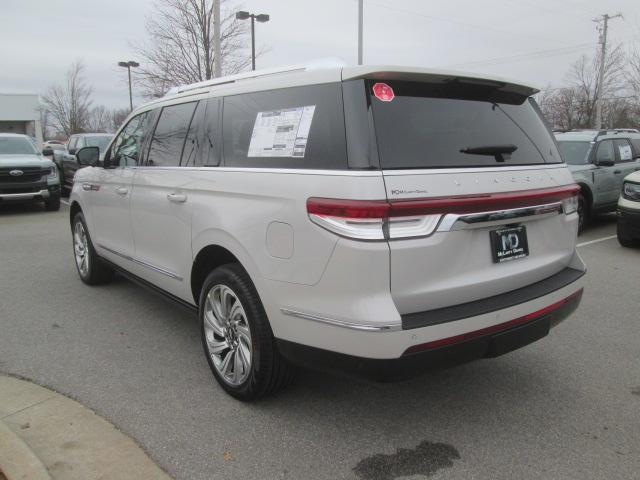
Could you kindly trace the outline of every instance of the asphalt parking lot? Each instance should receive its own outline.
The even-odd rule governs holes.
[[[640,479],[640,251],[621,248],[615,239],[615,216],[600,216],[579,240],[579,250],[590,269],[580,310],[541,341],[500,358],[481,361],[398,384],[363,383],[305,371],[295,386],[266,401],[246,405],[227,397],[215,383],[202,352],[196,318],[175,305],[121,278],[106,286],[90,288],[80,282],[73,263],[67,206],[54,214],[35,206],[0,207],[0,372],[22,376],[77,399],[135,438],[159,465],[177,479],[345,479],[390,480],[396,478],[525,479]]]

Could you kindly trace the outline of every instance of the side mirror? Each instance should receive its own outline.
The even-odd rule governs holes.
[[[79,149],[76,153],[76,158],[80,166],[97,166],[99,161],[99,148],[96,146],[89,146]]]
[[[596,165],[603,167],[610,167],[615,165],[615,163],[613,159],[607,158],[602,158],[604,159],[599,159],[596,161]]]
[[[54,155],[53,154],[53,149],[49,147],[42,149],[42,154],[46,156]]]

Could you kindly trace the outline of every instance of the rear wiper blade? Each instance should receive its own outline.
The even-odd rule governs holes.
[[[472,147],[466,147],[460,150],[461,153],[468,154],[479,155],[494,156],[497,162],[505,162],[505,155],[507,159],[510,154],[516,151],[518,147],[512,144],[507,144],[505,145],[492,145]]]

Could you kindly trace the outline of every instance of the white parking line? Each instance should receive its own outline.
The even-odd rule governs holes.
[[[611,236],[609,236],[589,241],[581,243],[579,243],[575,246],[580,247],[581,247],[601,242],[617,238],[616,234]]]
[[[65,200],[62,199],[60,200],[61,202],[62,203],[66,205],[69,206],[69,203]]]

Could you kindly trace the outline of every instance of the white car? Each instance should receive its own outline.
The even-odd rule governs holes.
[[[509,81],[413,68],[360,66],[253,72],[177,88],[175,93],[134,110],[99,161],[97,147],[81,148],[76,154],[81,165],[97,165],[77,170],[69,202],[76,263],[81,279],[89,285],[109,281],[114,269],[188,307],[199,314],[204,350],[215,378],[228,393],[240,399],[255,399],[283,387],[292,377],[294,363],[385,380],[404,378],[421,371],[473,359],[500,355],[538,340],[579,305],[586,269],[575,249],[578,224],[577,201],[578,190],[532,97],[536,89]]]
[[[617,211],[617,235],[620,245],[627,247],[632,247],[640,244],[640,172],[635,172],[624,178]]]

